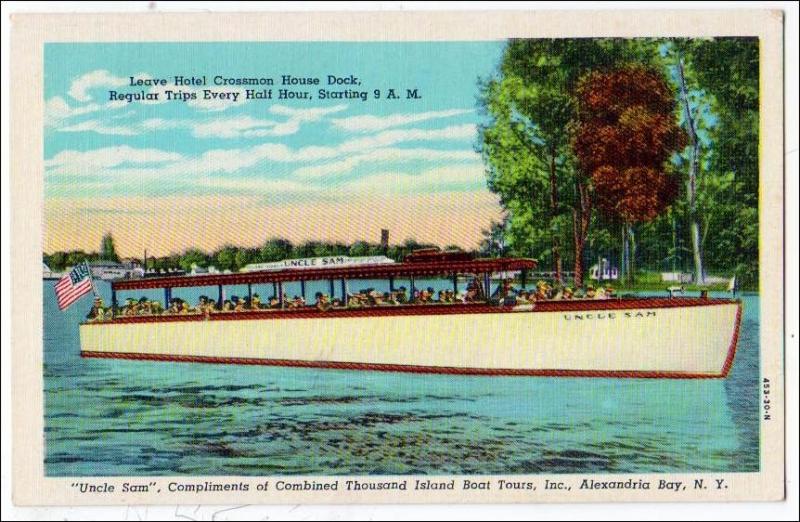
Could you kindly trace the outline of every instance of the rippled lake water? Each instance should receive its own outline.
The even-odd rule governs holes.
[[[58,312],[50,281],[44,283],[45,468],[48,476],[344,474],[507,474],[520,473],[754,471],[759,467],[759,296],[744,295],[744,315],[735,363],[727,380],[674,380],[450,376],[272,367],[123,361],[79,358],[78,324],[92,302],[88,296],[65,312]],[[100,290],[108,298],[108,284],[100,284]]]

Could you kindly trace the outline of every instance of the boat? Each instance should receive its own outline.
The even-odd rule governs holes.
[[[613,297],[601,299],[557,299],[526,302],[494,290],[493,273],[520,273],[522,278],[536,268],[536,260],[519,258],[476,259],[463,253],[413,252],[401,262],[351,262],[345,257],[299,261],[228,274],[186,275],[111,281],[114,314],[80,324],[81,357],[202,363],[287,366],[337,369],[480,375],[661,378],[726,378],[734,360],[742,313],[741,300],[701,297]],[[125,292],[163,291],[164,301],[169,307],[173,290],[212,286],[218,304],[225,302],[226,288],[247,288],[248,303],[253,303],[254,290],[272,287],[273,296],[284,296],[287,285],[299,286],[304,297],[311,284],[321,287],[342,306],[293,306],[276,297],[272,307],[229,312],[207,306],[202,313],[121,314],[117,297]],[[351,289],[380,281],[393,297],[408,288],[411,296],[434,279],[452,289],[450,296],[461,294],[465,275],[470,279],[472,299],[467,302],[430,302],[360,306]]]
[[[43,263],[43,281],[56,281],[62,278],[65,273],[62,273],[51,270],[49,266],[45,263]]]

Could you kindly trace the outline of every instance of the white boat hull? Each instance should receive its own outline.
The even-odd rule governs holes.
[[[334,313],[314,312],[286,316],[284,312],[216,314],[209,319],[175,316],[156,320],[83,324],[80,328],[82,356],[220,363],[260,364],[397,371],[506,375],[603,376],[689,378],[726,376],[733,361],[741,316],[740,302],[716,300],[688,306],[650,306],[644,299],[634,303],[612,300],[601,309],[585,310],[538,307],[533,311],[503,311],[482,306],[478,312],[457,313],[440,304],[440,313],[419,313],[378,315],[338,316]]]

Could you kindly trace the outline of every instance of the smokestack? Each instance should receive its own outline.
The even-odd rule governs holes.
[[[381,242],[380,240],[381,247],[384,253],[384,254],[388,251],[389,239],[389,230],[387,229],[381,229]]]

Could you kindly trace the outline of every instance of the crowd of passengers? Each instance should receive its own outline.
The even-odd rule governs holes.
[[[139,299],[128,298],[123,306],[115,311],[105,306],[101,298],[96,297],[87,319],[91,321],[106,320],[116,316],[128,317],[135,316],[231,313],[268,310],[315,308],[321,311],[336,309],[354,309],[386,306],[473,303],[486,301],[481,283],[476,279],[468,284],[464,293],[447,290],[434,291],[432,287],[414,291],[412,296],[408,294],[406,287],[402,286],[391,292],[381,292],[369,287],[348,295],[346,304],[339,298],[331,298],[328,294],[317,292],[313,303],[307,303],[303,296],[295,295],[292,299],[284,293],[282,301],[276,296],[272,296],[264,303],[256,292],[249,298],[234,296],[219,303],[206,295],[200,296],[195,306],[180,298],[173,298],[166,310],[161,302],[143,297]],[[504,280],[490,297],[489,302],[511,306],[531,304],[540,301],[591,299],[605,299],[616,297],[613,288],[609,286],[596,288],[592,286],[576,290],[570,287],[555,287],[541,280],[534,289],[515,289],[509,280]]]

